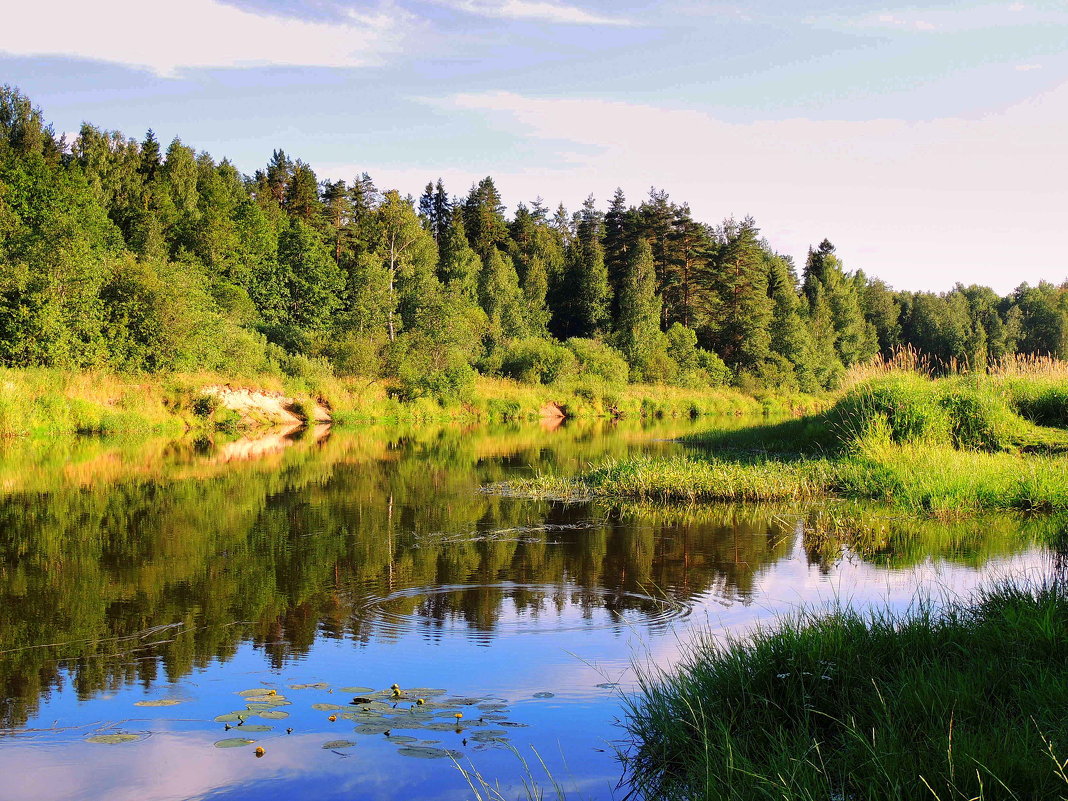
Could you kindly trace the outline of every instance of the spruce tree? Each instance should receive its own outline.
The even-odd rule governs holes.
[[[648,240],[640,238],[631,250],[619,302],[619,325],[615,338],[616,345],[625,356],[632,369],[634,380],[647,380],[653,364],[659,351],[664,347],[660,331],[661,300],[656,291],[656,280],[652,249]]]

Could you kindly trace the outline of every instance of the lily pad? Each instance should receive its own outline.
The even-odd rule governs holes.
[[[289,685],[289,688],[295,690],[314,689],[320,690],[329,688],[328,683],[318,682],[319,683],[293,684]]]
[[[182,703],[182,700],[176,699],[162,699],[158,700],[147,700],[135,702],[134,706],[143,707],[162,707],[173,706]]]
[[[127,733],[115,733],[111,734],[97,735],[86,738],[86,742],[97,744],[117,744],[136,741],[142,739],[142,735]]]
[[[272,726],[257,724],[245,724],[239,728],[244,733],[259,733],[271,731],[273,728]]]
[[[233,712],[220,715],[214,718],[214,721],[223,723],[236,722],[251,717],[250,713],[244,712],[239,713],[237,712]]]
[[[533,694],[533,697],[537,699],[546,699],[555,697],[555,693],[551,692],[540,692]]]
[[[347,740],[335,740],[324,743],[321,747],[326,750],[342,749],[352,747],[357,744],[353,741]]]
[[[479,743],[502,742],[507,742],[507,732],[503,730],[487,730],[474,733],[470,738]]]
[[[316,703],[311,705],[311,708],[318,711],[339,711],[347,708],[346,707],[329,703]]]
[[[393,728],[389,723],[365,723],[355,727],[353,732],[360,734],[372,735],[383,734]]]
[[[498,702],[490,702],[488,703],[482,703],[478,705],[478,709],[491,712],[502,711],[507,709],[507,704]]]
[[[289,713],[281,710],[269,710],[256,713],[258,717],[265,719],[277,720],[287,718],[289,717]]]
[[[406,692],[410,695],[423,698],[435,696],[445,695],[448,690],[433,688],[409,688]]]
[[[213,745],[217,748],[230,748],[246,746],[254,743],[253,740],[246,738],[229,738],[218,741]]]
[[[456,751],[425,746],[407,746],[398,749],[398,753],[405,756],[416,758],[428,759],[447,758],[449,757],[458,758],[463,755]]]
[[[443,721],[426,724],[423,728],[434,731],[454,731],[458,730],[462,731],[466,728],[470,728],[471,724],[460,721],[449,722]]]
[[[402,744],[413,743],[418,742],[418,738],[404,735],[390,735],[387,739],[391,742]]]
[[[357,694],[369,693],[373,692],[373,688],[357,686],[353,686],[349,687],[340,687],[338,691],[343,692]]]
[[[445,700],[446,702],[453,705],[459,705],[470,706],[478,704],[487,700],[486,698],[463,697],[451,697]]]
[[[498,725],[502,726],[513,727],[528,727],[528,724],[510,721],[499,721]]]
[[[236,694],[243,697],[271,695],[272,691],[270,688],[255,688],[253,689],[238,691]]]

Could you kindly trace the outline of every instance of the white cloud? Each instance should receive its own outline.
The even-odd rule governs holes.
[[[438,0],[446,5],[471,14],[497,18],[541,21],[562,24],[595,25],[628,25],[632,23],[625,19],[594,14],[574,6],[539,0]]]
[[[1068,25],[1068,8],[1039,8],[1021,3],[1014,4],[971,2],[948,6],[923,8],[907,7],[856,16],[844,15],[810,16],[804,20],[807,25],[843,30],[892,30],[925,33],[949,33],[967,31],[983,31],[1006,26],[1048,25],[1059,26]]]
[[[181,4],[156,0],[111,0],[105,5],[78,0],[16,3],[6,14],[5,25],[0,26],[0,52],[20,56],[59,56],[111,62],[149,70],[163,76],[173,76],[183,69],[264,66],[355,67],[379,63],[385,55],[399,51],[403,32],[410,24],[409,15],[387,4],[365,14],[349,10],[343,22],[321,22],[254,13],[212,0],[182,0]]]
[[[1068,205],[1068,162],[1063,157],[1062,131],[1068,120],[1068,83],[1052,93],[981,119],[937,119],[916,123],[897,120],[846,121],[794,119],[737,124],[724,122],[704,113],[593,99],[536,98],[505,92],[454,95],[438,103],[445,107],[486,117],[486,124],[522,139],[539,140],[546,155],[515,169],[512,153],[489,154],[474,169],[441,170],[442,164],[365,165],[379,184],[418,194],[428,179],[442,174],[451,193],[464,193],[474,180],[491,173],[509,205],[541,195],[552,205],[561,200],[574,209],[592,190],[603,205],[616,186],[621,184],[631,202],[639,202],[652,185],[665,188],[678,201],[688,201],[698,218],[712,223],[729,215],[754,214],[774,247],[802,259],[808,246],[829,236],[851,268],[862,268],[901,288],[949,289],[955,281],[987,283],[1004,292],[1022,281],[1064,280],[1068,274],[1061,233],[1063,209]],[[332,176],[347,178],[356,173],[356,165],[317,165]]]
[[[855,26],[860,27],[884,27],[906,29],[927,32],[936,30],[937,26],[923,19],[901,16],[889,13],[882,13],[856,21]]]
[[[1031,63],[1027,64],[1020,64],[1015,66],[1015,71],[1025,72],[1038,70],[1042,68],[1042,64]]]

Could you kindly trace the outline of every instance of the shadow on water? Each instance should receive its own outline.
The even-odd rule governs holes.
[[[196,675],[222,681],[228,664],[269,672],[300,668],[314,682],[337,668],[322,656],[333,642],[371,664],[395,664],[403,641],[405,659],[437,660],[442,682],[469,679],[471,659],[498,659],[547,660],[546,637],[561,636],[560,643],[599,642],[620,664],[630,660],[629,636],[654,640],[707,617],[709,604],[760,603],[768,576],[787,563],[828,575],[844,557],[891,569],[941,559],[975,569],[1045,540],[1053,523],[1009,518],[931,525],[858,508],[662,507],[606,503],[563,504],[491,496],[478,487],[542,469],[570,473],[603,458],[680,448],[669,440],[692,429],[690,422],[569,422],[553,419],[547,425],[280,431],[259,439],[210,442],[70,440],[5,444],[0,469],[0,727],[10,730],[33,723],[41,704],[70,691],[108,717],[104,698],[125,688],[181,687]],[[470,656],[467,645],[497,656]]]

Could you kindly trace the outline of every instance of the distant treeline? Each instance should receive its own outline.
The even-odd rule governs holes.
[[[461,395],[476,372],[542,382],[572,379],[657,382],[694,386],[726,383],[810,391],[833,386],[849,366],[908,345],[936,362],[982,366],[1016,352],[1068,357],[1068,286],[1022,285],[1006,298],[985,287],[959,285],[945,294],[892,291],[884,282],[846,269],[829,240],[810,250],[799,276],[791,258],[772,251],[751,218],[706,225],[658,189],[634,206],[618,189],[603,212],[591,197],[575,213],[534,200],[509,216],[491,177],[484,178],[464,196],[452,196],[438,179],[417,199],[376,187],[366,173],[350,181],[321,181],[309,165],[276,149],[266,167],[249,177],[176,139],[164,149],[150,130],[141,142],[85,123],[72,143],[56,137],[38,109],[14,87],[0,87],[0,364],[145,371],[318,371],[393,379],[402,394]]]

